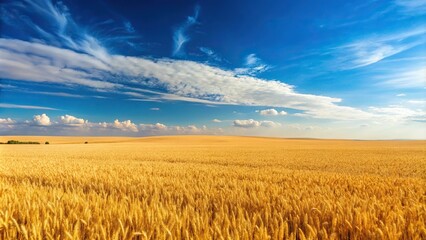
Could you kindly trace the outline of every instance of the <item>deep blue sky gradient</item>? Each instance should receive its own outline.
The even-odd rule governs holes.
[[[280,1],[276,0],[256,1],[79,1],[53,1],[52,5],[72,16],[76,26],[64,33],[77,39],[82,30],[98,40],[110,55],[131,56],[154,60],[169,59],[173,61],[186,60],[268,81],[274,80],[293,86],[297,93],[326,96],[341,99],[340,105],[363,110],[367,112],[372,111],[370,107],[377,108],[374,114],[381,114],[391,108],[396,111],[407,109],[414,112],[401,116],[385,115],[411,130],[424,127],[425,111],[426,27],[425,22],[426,2],[422,0],[372,1]],[[376,120],[366,119],[343,123],[341,119],[329,119],[297,116],[304,110],[256,104],[249,106],[242,104],[228,105],[178,101],[135,101],[121,91],[106,91],[71,83],[67,84],[10,77],[5,69],[0,70],[0,103],[18,105],[44,106],[55,110],[0,107],[0,118],[11,118],[18,122],[22,122],[42,113],[49,115],[52,120],[67,114],[94,122],[112,122],[116,119],[142,123],[162,123],[168,125],[190,125],[229,128],[229,134],[236,134],[231,123],[237,119],[254,119],[258,121],[273,121],[285,126],[313,127],[318,126],[328,129],[326,133],[310,133],[306,136],[354,137],[344,129],[375,124]],[[42,37],[35,29],[36,25],[53,34],[56,24],[38,12],[31,9],[27,1],[5,1],[1,6],[2,13],[0,29],[1,38],[43,44],[82,53],[65,45],[60,38],[54,40]],[[178,54],[174,54],[174,35],[195,12],[197,7],[199,12],[194,24],[184,30],[184,35],[188,38]],[[286,116],[271,117],[259,114],[259,110],[270,108],[288,112]],[[260,65],[266,66],[261,71],[237,73],[238,68],[250,69]],[[103,80],[121,84],[122,78],[115,75],[106,75]],[[424,132],[410,133],[406,137],[425,138]],[[298,134],[283,130],[273,135],[294,136]],[[365,138],[390,138],[385,134],[376,133]],[[168,93],[161,84],[148,89]],[[249,55],[255,56],[257,62],[253,65],[248,64]],[[21,131],[6,129],[3,134],[26,133]],[[79,96],[57,96],[48,93],[67,93]],[[126,78],[126,86],[141,87]],[[270,135],[259,132],[240,134]],[[333,126],[344,125],[333,133]],[[220,123],[212,123],[212,119],[225,120]],[[392,136],[399,139],[399,133],[395,132]],[[201,49],[212,51],[210,56]],[[160,108],[156,112],[150,108]]]

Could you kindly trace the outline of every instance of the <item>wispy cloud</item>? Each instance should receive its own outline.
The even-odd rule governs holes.
[[[253,53],[252,53],[248,55],[247,55],[245,59],[244,67],[235,69],[234,72],[239,75],[249,75],[253,76],[260,73],[264,72],[270,69],[271,67],[265,63]]]
[[[370,107],[370,111],[379,115],[380,115],[382,121],[391,121],[395,122],[408,121],[426,121],[426,111],[421,109],[416,109],[416,110],[400,106],[389,106],[387,107]]]
[[[28,105],[10,104],[4,103],[0,103],[0,108],[5,108],[22,109],[31,109],[48,110],[57,110],[59,109],[54,108],[39,106]]]
[[[394,0],[395,4],[401,7],[402,7],[402,11],[404,14],[415,15],[421,15],[426,14],[426,0]]]
[[[35,81],[40,82],[53,82],[65,84],[75,84],[89,86],[96,88],[111,88],[117,85],[108,82],[102,81],[100,71],[107,71],[111,68],[101,60],[96,57],[66,49],[59,48],[38,43],[32,43],[24,41],[0,38],[0,54],[2,57],[0,60],[0,76],[4,78]]]
[[[410,104],[418,105],[422,105],[426,106],[426,100],[408,100],[407,102]]]
[[[93,95],[93,93],[88,95],[84,95],[72,93],[62,92],[58,92],[40,91],[36,91],[27,89],[23,89],[10,85],[11,87],[12,88],[8,89],[10,91],[16,93],[37,94],[51,96],[61,97],[72,98],[92,98],[105,99],[108,97],[96,95]]]
[[[61,1],[53,2],[50,0],[31,1],[25,0],[23,1],[12,1],[5,3],[1,7],[1,13],[0,17],[2,21],[4,29],[8,27],[16,31],[20,31],[20,29],[31,29],[32,31],[22,32],[26,35],[31,34],[27,40],[34,41],[58,47],[71,49],[75,51],[85,53],[101,59],[108,54],[107,48],[103,47],[103,43],[112,43],[119,44],[124,42],[128,43],[132,39],[138,38],[132,25],[129,21],[124,21],[123,26],[118,28],[113,26],[114,21],[106,21],[102,22],[103,31],[96,31],[97,34],[93,34],[91,27],[82,27],[73,18],[68,7]],[[118,36],[113,33],[120,33]],[[100,32],[105,32],[105,34],[100,34]]]
[[[135,31],[134,27],[133,26],[130,21],[126,21],[123,23],[125,30],[129,33],[134,33]]]
[[[426,27],[418,28],[391,34],[359,40],[353,42],[339,47],[333,50],[331,54],[335,56],[335,65],[341,69],[353,69],[367,66],[378,62],[384,59],[417,46],[423,43],[426,36]]]
[[[193,16],[188,16],[185,22],[176,29],[174,30],[173,37],[174,46],[173,49],[173,56],[181,56],[185,55],[184,49],[184,45],[190,40],[190,38],[188,34],[188,30],[195,24],[196,24],[198,19],[200,8],[201,7],[197,5],[195,8]]]
[[[385,86],[392,88],[409,88],[426,89],[426,69],[423,64],[423,66],[413,67],[409,67],[409,69],[399,69],[399,71],[391,71],[378,76],[375,78],[379,81],[378,85]]]
[[[218,62],[222,61],[222,58],[216,53],[211,49],[206,47],[200,47],[199,50],[205,54],[210,58]]]
[[[61,97],[78,98],[84,98],[85,96],[79,94],[75,94],[63,92],[56,92],[38,91],[33,91],[25,89],[21,89],[14,87],[16,88],[12,88],[11,91],[15,92],[31,94],[37,94],[44,95]]]

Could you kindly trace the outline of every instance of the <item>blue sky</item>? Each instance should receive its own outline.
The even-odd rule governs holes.
[[[351,138],[368,139],[426,139],[426,0],[364,1],[194,1],[24,1],[3,1],[0,6],[0,135],[127,135],[131,136],[187,134],[248,135],[284,137]]]

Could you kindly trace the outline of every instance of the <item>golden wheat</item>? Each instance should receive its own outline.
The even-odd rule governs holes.
[[[50,141],[51,145],[0,145],[0,239],[426,239],[426,141],[375,141],[295,140],[228,137],[201,137],[116,138],[0,137],[2,141],[12,139]],[[76,144],[87,140],[90,144]]]

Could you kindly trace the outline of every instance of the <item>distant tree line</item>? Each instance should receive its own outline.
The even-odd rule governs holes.
[[[39,142],[29,141],[22,141],[14,140],[10,140],[5,143],[7,144],[40,144]]]

